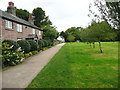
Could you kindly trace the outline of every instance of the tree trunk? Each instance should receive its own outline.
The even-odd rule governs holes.
[[[101,45],[101,42],[99,42],[100,52],[101,53],[103,53]]]
[[[90,46],[91,48],[91,44],[90,42]]]
[[[93,48],[95,48],[95,42],[93,42]]]

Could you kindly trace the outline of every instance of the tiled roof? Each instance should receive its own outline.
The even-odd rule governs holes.
[[[37,29],[42,30],[36,26],[32,24],[31,23],[19,18],[18,17],[8,13],[1,10],[0,11],[0,17],[1,17],[8,20],[18,23],[24,25]]]

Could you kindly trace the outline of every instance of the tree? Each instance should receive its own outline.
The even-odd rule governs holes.
[[[95,21],[93,22],[92,23],[87,29],[81,31],[81,37],[83,41],[88,42],[98,42],[99,44],[100,49],[100,53],[104,52],[102,50],[101,44],[101,41],[110,40],[114,40],[114,39],[116,35],[111,28],[109,24],[105,21],[100,22],[96,23]]]
[[[44,26],[43,29],[43,37],[45,40],[49,40],[52,41],[57,38],[58,34],[59,34],[55,27],[54,27],[47,25],[48,26]]]
[[[49,17],[45,15],[45,12],[42,8],[38,7],[39,8],[35,8],[32,13],[33,13],[33,14],[35,17],[35,21],[34,22],[36,26],[41,27],[45,25],[52,25],[52,23],[49,19]]]
[[[69,34],[67,38],[67,40],[71,42],[75,40],[75,37],[71,34]]]
[[[81,27],[72,27],[67,29],[64,33],[63,30],[60,35],[63,36],[66,42],[70,40],[67,39],[69,35],[71,36],[72,35],[73,36],[76,38],[74,39],[75,42],[77,40],[81,41],[81,38],[80,38],[80,30],[81,30]],[[70,35],[71,34],[71,35]]]
[[[117,38],[118,36],[117,40],[120,40],[119,38],[120,36],[119,37],[120,33],[120,1],[112,2],[113,1],[109,2],[111,1],[107,2],[107,0],[94,0],[94,6],[96,6],[97,7],[99,12],[100,12],[100,15],[95,14],[95,12],[94,12],[90,9],[89,11],[96,17],[100,19],[106,20],[112,27],[113,28],[115,29],[113,29],[117,34]],[[91,8],[91,3],[90,6],[89,8]]]
[[[30,13],[26,10],[20,9],[16,9],[16,16],[27,21],[28,21],[29,15]]]

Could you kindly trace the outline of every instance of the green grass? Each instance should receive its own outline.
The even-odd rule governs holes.
[[[52,59],[36,77],[29,85],[28,88],[117,88],[118,82],[118,43],[116,42],[105,42],[103,43],[102,44],[103,50],[103,54],[99,53],[99,49],[98,44],[96,44],[96,48],[91,48],[88,44],[84,43],[68,43],[63,46],[60,50]]]

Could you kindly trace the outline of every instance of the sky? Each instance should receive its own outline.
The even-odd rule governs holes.
[[[89,4],[94,2],[92,1],[94,0],[0,0],[0,9],[4,11],[7,9],[8,3],[8,2],[12,1],[17,8],[20,9],[25,9],[29,11],[30,13],[32,12],[34,8],[41,7],[45,12],[48,17],[49,15],[50,20],[52,21],[53,25],[57,27],[57,29],[59,32],[64,31],[71,27],[84,27],[89,26],[87,25],[91,22],[91,18],[89,16],[88,18],[89,10]]]

